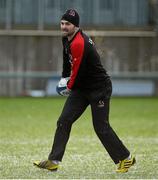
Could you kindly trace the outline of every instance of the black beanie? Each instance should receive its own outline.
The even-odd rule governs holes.
[[[68,9],[63,15],[61,19],[61,20],[65,20],[71,23],[77,27],[79,27],[79,15],[76,10],[72,9]]]

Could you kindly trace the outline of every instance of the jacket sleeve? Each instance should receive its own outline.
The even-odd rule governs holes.
[[[68,55],[66,54],[65,53],[63,48],[63,67],[62,76],[63,78],[68,77],[70,76],[71,66],[70,62],[69,61]]]
[[[84,41],[85,40],[81,39],[76,43],[72,44],[71,48],[70,48],[72,56],[71,72],[70,79],[67,85],[68,88],[71,89],[72,89],[74,84],[79,71],[80,65],[82,61],[84,49]]]
[[[69,57],[67,52],[66,54],[66,51],[65,46],[64,39],[62,39],[63,45],[63,65],[62,76],[63,78],[71,76],[70,75],[71,69],[71,65],[69,61]]]

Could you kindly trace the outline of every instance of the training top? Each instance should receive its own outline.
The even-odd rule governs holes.
[[[62,39],[63,45],[63,66],[62,77],[70,77],[70,78],[67,85],[68,89],[74,89],[89,90],[93,89],[102,88],[106,86],[107,85],[105,85],[108,78],[109,80],[109,76],[106,71],[103,67],[101,63],[99,54],[97,52],[93,42],[90,38],[79,29],[71,41],[70,40],[69,42],[67,37],[63,37]]]

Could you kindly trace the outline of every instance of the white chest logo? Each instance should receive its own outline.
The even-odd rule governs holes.
[[[89,39],[89,43],[93,45],[94,43],[90,37]]]

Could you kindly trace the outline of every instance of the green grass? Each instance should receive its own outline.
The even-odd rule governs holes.
[[[90,108],[88,108],[78,121],[73,126],[71,135],[61,167],[58,171],[54,173],[36,168],[32,164],[34,160],[41,160],[46,159],[51,148],[57,119],[62,109],[65,99],[63,98],[39,98],[35,99],[31,98],[0,98],[0,178],[3,179],[7,178],[10,179],[30,179],[28,178],[45,179],[74,179],[78,178],[87,179],[125,179],[153,179],[158,177],[158,98],[112,98],[111,104],[110,123],[124,143],[136,157],[137,161],[136,166],[132,167],[128,173],[124,174],[119,174],[115,173],[116,167],[102,146],[95,134],[92,126]]]

